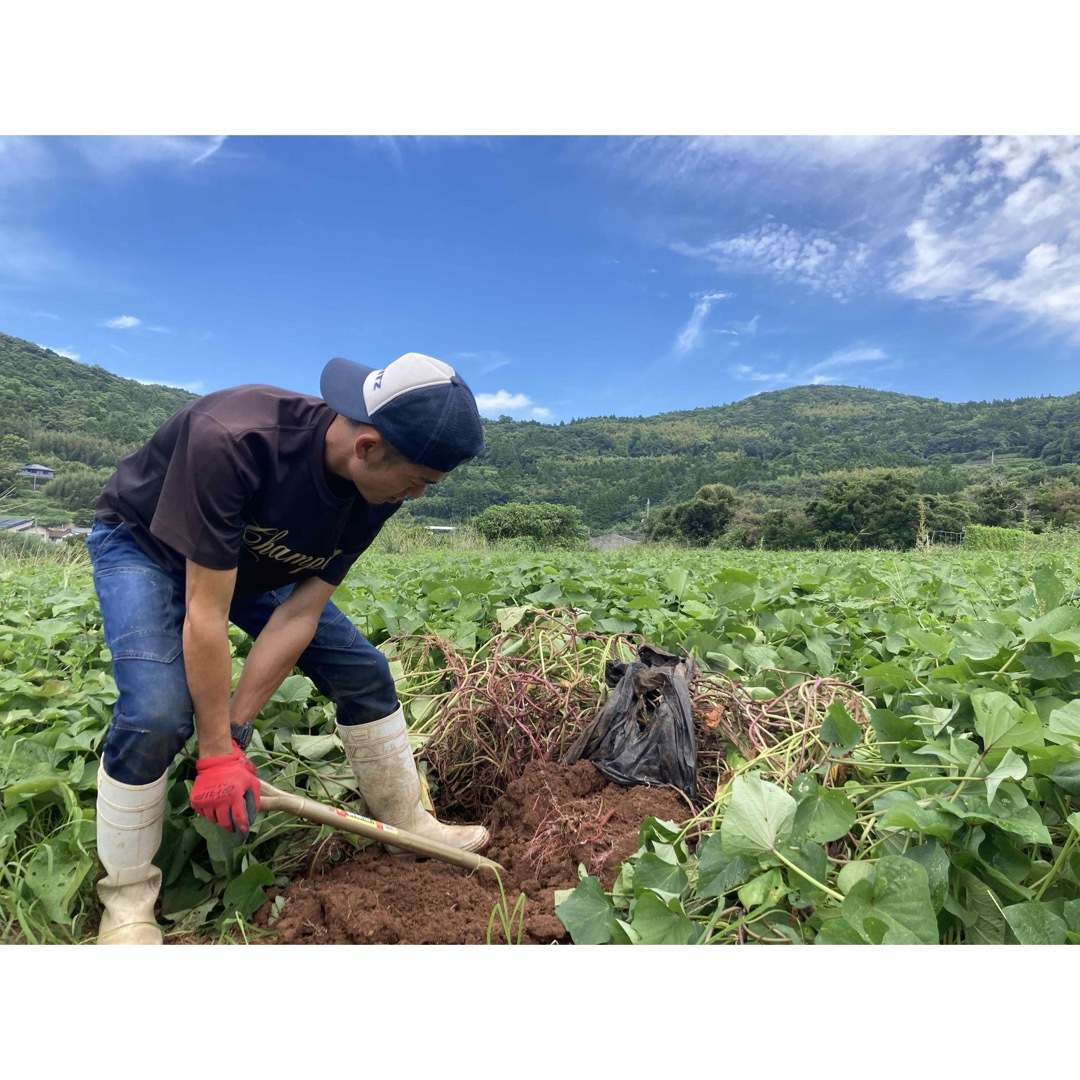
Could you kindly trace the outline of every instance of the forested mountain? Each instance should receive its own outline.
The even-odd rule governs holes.
[[[552,425],[501,418],[484,423],[487,450],[482,458],[459,469],[405,512],[424,521],[465,521],[490,506],[510,502],[549,502],[577,506],[591,530],[638,531],[654,511],[688,501],[705,485],[728,485],[760,515],[770,508],[800,508],[838,480],[865,471],[898,470],[921,492],[955,495],[976,484],[1007,480],[1029,489],[1048,482],[1065,484],[1080,478],[1080,394],[959,404],[864,388],[824,385],[769,391],[730,404],[646,417],[603,416]],[[71,509],[93,505],[89,496],[121,457],[193,395],[179,389],[144,385],[68,359],[26,341],[0,334],[0,484],[29,459],[56,469],[58,477],[45,488]]]
[[[793,505],[813,496],[832,475],[863,469],[928,469],[946,475],[944,490],[964,487],[964,465],[1023,464],[1039,472],[1080,461],[1080,395],[958,404],[871,389],[824,385],[796,387],[759,394],[731,404],[641,418],[599,417],[552,425],[501,419],[485,425],[487,450],[482,460],[447,479],[415,508],[430,516],[465,517],[499,500],[563,501],[578,506],[593,529],[640,521],[648,508],[687,500],[703,485],[723,483],[743,492],[760,494],[776,505]]]
[[[25,340],[0,334],[0,437],[10,434],[26,439],[34,460],[51,455],[93,466],[113,466],[119,456],[138,445],[180,406],[195,396],[186,391],[159,385],[147,385],[117,376],[100,367],[81,364]]]

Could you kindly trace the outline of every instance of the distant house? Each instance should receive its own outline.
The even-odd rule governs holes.
[[[38,481],[47,481],[53,478],[55,474],[54,470],[39,464],[28,464],[21,467],[18,471],[19,475],[27,476],[31,477],[33,482],[32,487],[36,492]]]
[[[23,532],[31,530],[34,526],[34,518],[5,518],[0,520],[0,530],[16,532]]]
[[[21,475],[35,477],[41,479],[52,479],[55,474],[54,470],[39,464],[28,464],[21,467],[17,472]]]
[[[616,550],[624,547],[636,545],[639,541],[635,538],[615,533],[610,533],[590,538],[588,542],[589,546],[604,551]]]

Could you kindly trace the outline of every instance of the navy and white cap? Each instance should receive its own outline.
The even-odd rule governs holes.
[[[412,462],[446,473],[461,463],[484,452],[482,427],[475,399],[467,385],[449,364],[423,354],[410,351],[379,370],[342,358],[333,358],[323,370],[320,383],[321,396],[334,411],[353,420],[372,425],[389,442]]]

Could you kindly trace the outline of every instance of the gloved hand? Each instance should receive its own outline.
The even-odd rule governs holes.
[[[230,754],[197,759],[196,764],[197,775],[190,797],[190,804],[193,810],[226,830],[246,834],[254,822],[260,803],[260,791],[255,769],[235,740]]]

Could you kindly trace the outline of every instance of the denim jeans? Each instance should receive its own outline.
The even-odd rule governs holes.
[[[194,731],[193,709],[183,664],[182,635],[185,607],[185,576],[163,570],[138,547],[126,526],[95,521],[86,542],[102,614],[105,643],[110,651],[118,696],[101,754],[106,773],[121,783],[145,785],[162,776]],[[387,660],[331,601],[326,604],[313,638],[296,665],[337,708],[337,722],[349,726],[382,719],[399,706]],[[275,610],[296,586],[290,585],[256,595],[234,598],[229,620],[255,638]],[[245,730],[234,727],[234,736],[244,746],[252,733],[248,725]]]

